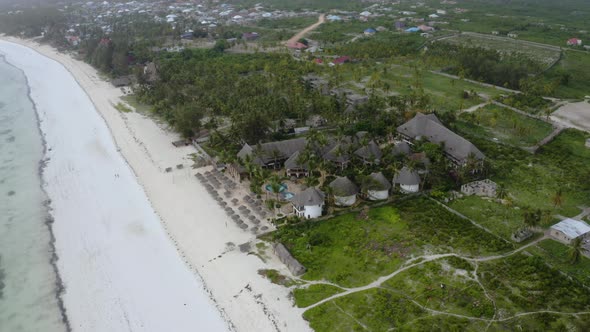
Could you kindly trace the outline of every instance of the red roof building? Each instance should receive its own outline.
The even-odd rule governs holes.
[[[582,44],[582,40],[577,38],[572,38],[568,40],[567,43],[568,46],[581,46]]]
[[[303,50],[301,49],[306,49],[308,46],[300,42],[293,42],[295,43],[291,43],[287,44],[287,47],[292,49]]]
[[[351,61],[351,58],[348,56],[342,56],[338,58],[337,58],[332,61],[332,64],[336,65],[340,65]]]

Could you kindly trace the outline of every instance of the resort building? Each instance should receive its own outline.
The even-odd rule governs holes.
[[[374,164],[379,164],[382,157],[382,152],[378,145],[372,140],[365,146],[363,146],[356,150],[354,153],[356,156],[362,159],[363,163],[371,165]]]
[[[578,238],[586,239],[589,238],[590,230],[590,226],[582,221],[572,219],[568,218],[550,227],[550,235],[555,239],[566,244],[570,244],[574,240]]]
[[[320,217],[322,213],[325,202],[325,196],[323,192],[316,188],[311,187],[294,196],[291,202],[293,206],[293,211],[295,215],[308,219]]]
[[[287,177],[293,177],[297,178],[306,177],[309,175],[309,167],[305,164],[300,162],[300,152],[296,151],[285,161],[284,165]]]
[[[346,177],[338,177],[328,185],[332,188],[335,204],[335,205],[340,206],[353,206],[356,202],[357,195],[359,192],[359,188],[350,180]]]
[[[414,118],[398,127],[397,132],[403,137],[410,140],[419,140],[423,139],[435,144],[442,144],[445,155],[454,163],[459,166],[463,166],[467,164],[469,158],[473,158],[481,162],[485,157],[483,153],[474,145],[470,142],[462,137],[456,134],[444,126],[434,114],[424,114],[418,113]]]
[[[419,191],[420,183],[420,178],[418,172],[410,169],[405,165],[400,171],[396,173],[393,180],[394,186],[400,184],[400,190],[405,193],[414,193]]]
[[[364,188],[366,192],[367,199],[374,201],[381,200],[385,200],[389,198],[389,191],[392,186],[389,180],[380,172],[376,173],[371,173],[369,176],[369,180],[364,184]]]

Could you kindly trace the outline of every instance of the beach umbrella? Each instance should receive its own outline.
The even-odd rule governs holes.
[[[267,226],[263,226],[262,225],[261,230],[264,231],[268,230],[268,227]]]
[[[239,200],[236,198],[232,199],[231,201],[234,205],[238,205],[237,204]]]
[[[257,233],[259,229],[257,228],[259,227],[254,226],[256,227],[252,227],[251,230],[252,233]]]
[[[252,222],[253,223],[257,225],[260,224],[260,220],[259,220],[255,218],[251,220]]]
[[[231,216],[232,219],[236,220],[236,221],[240,219],[240,217],[239,216],[234,214],[234,215]]]
[[[224,207],[228,205],[227,204],[225,201],[221,201],[220,204],[220,205]]]
[[[245,230],[248,228],[248,225],[244,223],[241,223],[239,227]]]
[[[253,215],[252,215],[248,216],[249,221],[250,220],[253,221],[257,218]]]
[[[251,213],[252,212],[248,209],[246,209],[241,212],[247,215]]]
[[[235,213],[234,210],[228,207],[228,208],[225,209],[225,210],[228,214],[233,215]]]

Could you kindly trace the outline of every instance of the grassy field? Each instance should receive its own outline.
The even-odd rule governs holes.
[[[358,220],[353,213],[318,222],[307,222],[299,225],[282,228],[275,234],[275,238],[284,243],[294,256],[306,267],[308,272],[303,275],[303,279],[314,280],[325,279],[345,287],[360,286],[367,284],[381,276],[386,275],[396,270],[404,262],[413,256],[419,256],[425,252],[434,253],[458,252],[474,256],[510,250],[514,246],[487,233],[445,210],[432,201],[422,198],[417,198],[397,203],[393,206],[385,206],[372,209],[369,214],[369,220]]]
[[[296,288],[293,292],[295,303],[298,307],[306,307],[315,303],[323,299],[328,297],[343,292],[340,288],[329,285],[321,284],[313,284],[305,288]]]
[[[473,136],[477,136],[485,139],[497,141],[513,146],[520,147],[528,147],[533,146],[547,136],[553,131],[553,127],[548,123],[522,115],[505,108],[494,105],[488,105],[472,113],[462,113],[459,117],[457,124],[461,132],[466,132]]]
[[[497,235],[509,240],[512,234],[519,229],[523,227],[523,211],[516,207],[508,207],[499,203],[481,198],[476,196],[469,196],[452,201],[449,206],[466,216],[474,220],[479,224],[485,227]]]
[[[554,93],[557,97],[578,99],[590,94],[590,52],[586,52],[566,51],[564,55],[563,59],[553,68],[544,74],[547,80],[552,80],[557,79],[565,73],[571,75],[567,84],[560,84],[555,93]]]
[[[580,261],[576,264],[571,264],[569,255],[570,247],[556,241],[548,239],[541,242],[535,246],[526,250],[543,258],[550,265],[575,278],[586,286],[590,286],[590,259],[584,256],[582,256]]]
[[[551,214],[557,214],[572,217],[580,213],[580,206],[589,206],[590,188],[590,182],[581,179],[590,179],[590,150],[583,145],[589,134],[570,129],[561,133],[555,140],[541,148],[537,154],[532,155],[517,148],[500,144],[460,131],[486,154],[492,165],[491,179],[497,183],[505,187],[514,205],[521,208],[528,207],[535,209],[549,210]],[[486,225],[491,225],[502,220],[507,217],[506,213],[500,205],[494,207],[489,204],[478,203],[470,207],[458,201],[455,206],[460,212],[473,216],[475,220]],[[561,204],[556,206],[553,199],[561,189]],[[515,226],[518,221],[513,219],[507,223]],[[514,218],[509,213],[508,218]],[[485,222],[484,218],[491,220]]]
[[[383,287],[394,292],[398,292],[431,309],[435,310],[481,318],[492,318],[494,314],[494,306],[492,301],[486,297],[482,287],[474,280],[475,266],[467,261],[453,257],[453,259],[445,259],[426,263],[410,270],[406,271],[387,281]]]
[[[483,102],[480,97],[474,96],[467,98],[463,97],[463,91],[474,91],[492,98],[502,93],[494,88],[485,87],[461,80],[453,79],[424,70],[417,71],[405,65],[383,63],[370,66],[362,64],[349,64],[338,69],[340,81],[345,82],[344,86],[358,91],[370,90],[374,83],[376,87],[375,91],[384,95],[393,94],[409,95],[419,86],[429,95],[431,108],[441,112],[465,109]]]
[[[548,65],[552,64],[559,59],[561,53],[559,49],[551,49],[529,44],[520,40],[503,37],[498,37],[490,35],[462,34],[454,37],[445,39],[441,41],[449,43],[472,47],[479,47],[496,50],[503,53],[510,54],[521,54],[526,56],[535,61]]]
[[[359,330],[384,331],[392,330],[415,331],[480,331],[489,326],[490,331],[521,330],[526,331],[559,331],[563,330],[583,331],[590,318],[587,314],[579,316],[537,313],[546,310],[568,313],[590,310],[590,293],[580,284],[565,277],[557,270],[547,266],[541,258],[522,254],[515,254],[508,257],[475,264],[459,258],[444,259],[428,262],[400,273],[377,288],[361,291],[329,301],[305,312],[304,316],[316,331],[355,331]],[[492,318],[500,321],[487,322]]]

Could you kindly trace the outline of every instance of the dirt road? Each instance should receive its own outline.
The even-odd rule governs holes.
[[[299,32],[287,41],[285,44],[286,45],[294,44],[295,43],[302,38],[309,32],[317,28],[317,27],[325,22],[325,14],[321,14],[318,19],[318,22],[315,23],[305,28]]]

